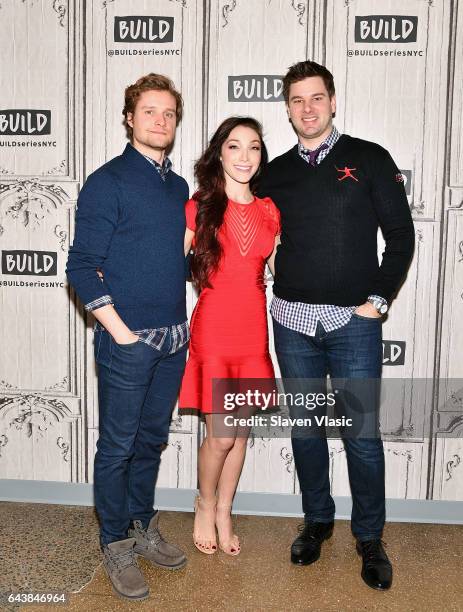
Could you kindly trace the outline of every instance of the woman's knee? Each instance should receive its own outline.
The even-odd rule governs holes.
[[[235,438],[229,438],[209,436],[206,438],[206,442],[210,449],[216,452],[220,452],[225,453],[229,452],[233,447],[235,443]]]

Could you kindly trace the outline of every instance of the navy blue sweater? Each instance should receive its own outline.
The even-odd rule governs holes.
[[[116,310],[131,330],[149,329],[177,324],[186,320],[185,271],[183,246],[185,227],[185,203],[188,198],[188,185],[183,178],[169,171],[164,182],[154,167],[138,151],[128,144],[122,154],[108,162],[88,177],[79,195],[74,242],[70,249],[66,273],[70,283],[83,303],[87,304],[106,295],[111,295]],[[98,278],[97,269],[103,270],[104,282]]]

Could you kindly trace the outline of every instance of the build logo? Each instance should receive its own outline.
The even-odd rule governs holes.
[[[383,340],[383,365],[390,366],[396,366],[405,364],[405,353],[406,343],[403,341],[393,341]]]
[[[228,76],[228,101],[233,102],[274,102],[283,100],[282,92],[283,88],[283,84],[281,75],[241,75],[237,76]]]
[[[2,273],[6,275],[50,276],[57,276],[57,253],[55,252],[18,250],[10,251],[3,250],[1,259]]]
[[[0,110],[0,135],[11,136],[36,136],[49,135],[51,132],[51,110],[15,109],[8,109],[6,110]]]
[[[114,18],[114,41],[121,43],[168,43],[173,42],[174,30],[174,17],[146,16],[123,16]]]
[[[354,40],[358,43],[396,43],[400,44],[407,43],[413,43],[417,41],[418,16],[388,15],[370,15],[366,16],[355,16],[355,27]]]

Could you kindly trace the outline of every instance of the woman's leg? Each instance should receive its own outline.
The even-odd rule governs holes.
[[[216,523],[219,535],[219,539],[222,549],[230,554],[237,554],[240,549],[240,543],[237,535],[233,533],[233,528],[231,516],[231,511],[233,499],[238,483],[244,462],[246,451],[247,437],[236,436],[234,444],[227,456],[220,476],[217,488],[217,498]]]
[[[231,506],[238,483],[244,462],[246,452],[247,438],[243,437],[235,437],[233,445],[227,455],[220,476],[217,487],[217,504],[221,506]]]
[[[206,552],[212,552],[217,548],[215,529],[216,499],[216,491],[225,461],[230,450],[234,444],[234,438],[221,438],[213,436],[213,415],[206,415],[206,435],[199,450],[198,457],[199,498],[197,498],[195,509],[194,534],[194,541],[198,548]]]
[[[240,543],[237,535],[233,533],[233,528],[231,516],[232,504],[245,459],[247,443],[250,431],[250,427],[240,427],[234,430],[235,437],[233,446],[226,457],[217,487],[217,497],[216,524],[219,536],[219,541],[222,549],[229,554],[237,554],[240,550]],[[247,417],[251,415],[246,413],[240,416]]]

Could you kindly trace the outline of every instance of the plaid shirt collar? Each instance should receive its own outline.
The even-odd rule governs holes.
[[[168,157],[164,157],[162,164],[160,164],[155,160],[145,155],[144,154],[145,159],[149,162],[155,167],[163,181],[165,180],[168,173],[172,167],[172,162]]]
[[[331,132],[328,136],[319,146],[325,144],[329,147],[326,149],[321,151],[318,156],[316,162],[319,163],[327,156],[333,147],[339,139],[341,135],[337,129],[333,124],[333,128]],[[298,142],[298,152],[301,157],[306,161],[308,161],[308,150],[303,146],[301,142]]]
[[[170,159],[166,156],[163,160],[162,164],[153,159],[146,155],[142,154],[145,159],[153,166],[155,167],[163,181],[165,180],[168,173],[172,167],[172,163]],[[129,144],[136,150],[131,143]]]

